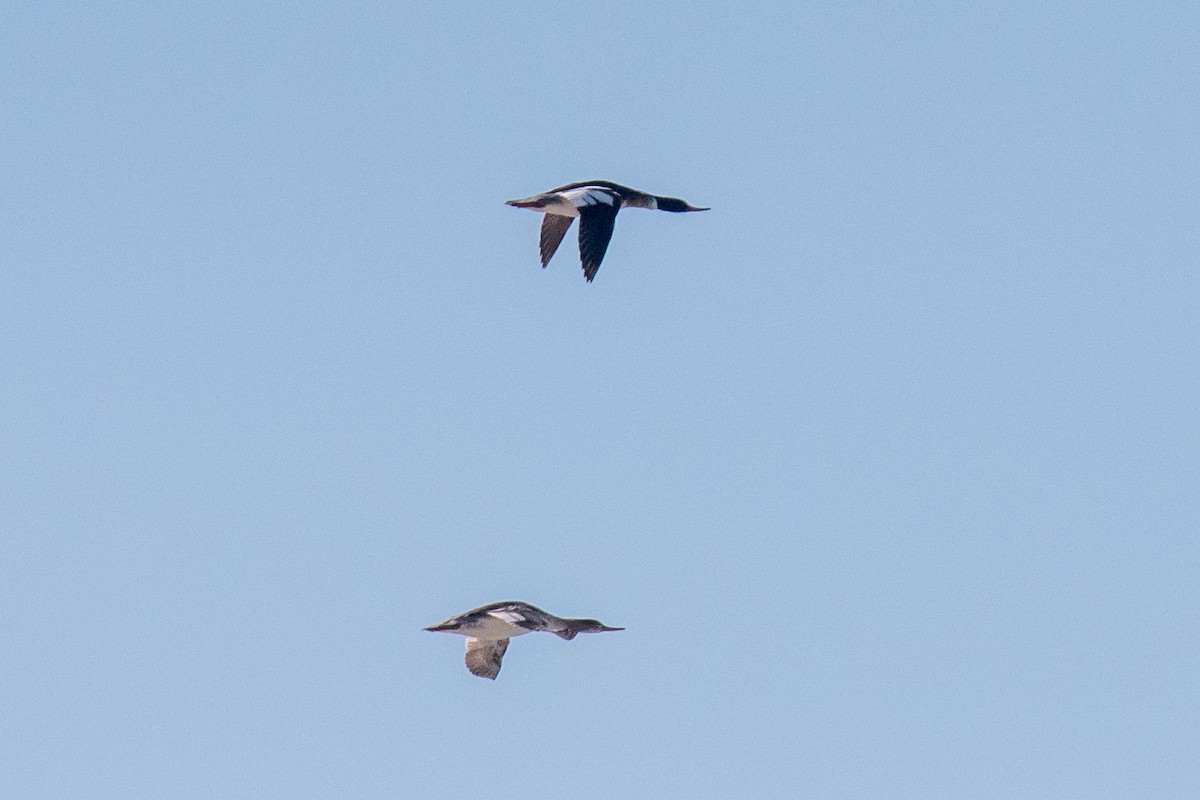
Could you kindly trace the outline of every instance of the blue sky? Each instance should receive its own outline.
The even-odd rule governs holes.
[[[791,798],[1180,798],[1200,795],[1197,631],[1200,503],[1198,149],[1200,15],[1192,4],[736,4],[702,3],[574,6],[9,4],[0,12],[0,371],[0,675],[0,771],[10,796],[28,798]],[[502,201],[597,177],[714,207],[703,215],[625,211],[595,284],[582,281],[572,234],[548,270],[537,267],[537,217]],[[628,629],[567,642],[541,634],[515,641],[494,684],[464,670],[461,639],[419,629],[472,606],[512,597]]]

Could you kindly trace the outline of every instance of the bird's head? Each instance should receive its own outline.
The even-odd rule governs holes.
[[[684,212],[705,211],[710,209],[706,207],[694,207],[682,199],[666,197],[661,197],[657,199],[657,209],[660,210],[674,212]]]
[[[577,624],[573,626],[576,632],[581,633],[616,631],[624,630],[624,628],[607,626],[594,619],[582,619],[577,621]]]

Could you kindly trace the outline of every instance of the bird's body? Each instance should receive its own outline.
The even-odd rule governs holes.
[[[507,204],[544,213],[541,230],[540,243],[542,266],[546,267],[576,217],[580,218],[579,246],[582,266],[586,280],[590,282],[594,279],[611,238],[617,213],[622,208],[628,207],[677,212],[702,211],[710,209],[692,206],[681,199],[653,195],[608,181],[597,180],[568,184],[528,198],[507,201]]]
[[[510,638],[534,631],[548,631],[568,640],[573,639],[578,633],[589,632],[618,631],[624,629],[606,626],[593,619],[560,618],[523,602],[505,601],[480,607],[456,616],[424,630],[436,632],[451,632],[466,636],[466,663],[469,670],[477,676],[495,679],[500,669],[502,659]]]

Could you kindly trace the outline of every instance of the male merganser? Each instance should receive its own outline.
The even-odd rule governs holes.
[[[585,279],[590,282],[594,279],[612,235],[617,212],[624,207],[644,208],[675,212],[688,212],[710,210],[706,208],[695,207],[680,199],[652,195],[608,181],[586,181],[565,185],[525,199],[506,201],[509,205],[544,212],[540,236],[540,250],[543,269],[547,265],[576,216],[580,218],[579,247]]]
[[[495,680],[500,670],[502,658],[508,646],[510,638],[533,631],[549,631],[566,640],[573,639],[578,633],[616,631],[625,629],[606,626],[594,619],[566,619],[557,617],[523,602],[507,601],[482,606],[424,629],[435,632],[443,631],[461,634],[467,637],[465,661],[468,669],[475,675]]]

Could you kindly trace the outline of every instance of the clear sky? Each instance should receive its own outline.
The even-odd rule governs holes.
[[[0,783],[10,798],[464,798],[1194,798],[1200,795],[1200,422],[1200,57],[1200,11],[1189,3],[959,3],[244,4],[5,3],[0,23]],[[714,208],[703,215],[624,211],[595,284],[583,282],[572,233],[548,271],[538,268],[537,215],[502,204],[565,182],[601,177]],[[461,638],[420,630],[454,613],[505,598],[628,628],[566,642],[542,633],[516,639],[494,684],[465,671]]]

